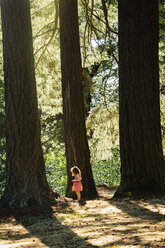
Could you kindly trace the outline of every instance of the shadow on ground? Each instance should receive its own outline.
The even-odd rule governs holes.
[[[26,248],[41,247],[66,248],[88,247],[95,248],[99,246],[94,246],[88,243],[85,239],[80,237],[75,233],[67,226],[61,224],[55,216],[53,209],[51,207],[46,209],[31,208],[27,210],[18,210],[13,212],[11,218],[8,217],[8,221],[14,217],[16,221],[14,223],[15,227],[20,224],[28,231],[22,234],[17,231],[14,232],[14,230],[5,232],[2,233],[1,240],[9,239],[13,241],[17,246],[10,246],[10,244],[5,247],[22,247]],[[29,240],[25,244],[21,243],[21,238]],[[5,219],[1,220],[1,224],[3,220],[5,224]],[[20,246],[19,244],[20,241]]]
[[[64,206],[56,206],[45,209],[28,208],[28,211],[21,212],[22,210],[13,212],[11,218],[3,219],[3,226],[1,223],[1,239],[6,246],[2,246],[2,248],[42,248],[47,248],[51,247],[56,248],[69,248],[104,247],[108,248],[113,247],[148,247],[165,247],[165,231],[164,227],[165,223],[164,207],[165,199],[153,199],[149,200],[118,199],[113,199],[112,196],[115,189],[109,189],[105,187],[100,188],[100,193],[101,197],[92,201],[87,201],[86,206],[79,206],[76,202],[70,201]],[[15,246],[11,246],[12,241]]]
[[[142,219],[143,220],[149,220],[158,222],[165,221],[165,215],[162,214],[158,212],[155,212],[138,204],[138,201],[134,201],[134,202],[128,199],[124,199],[116,201],[116,199],[110,199],[109,202],[112,206],[113,205],[119,209],[123,210],[122,211],[130,216]],[[146,202],[148,203],[146,204],[152,205],[152,200]],[[145,201],[142,202],[145,203]]]

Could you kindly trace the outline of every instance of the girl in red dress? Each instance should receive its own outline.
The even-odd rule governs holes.
[[[81,172],[79,168],[75,166],[71,168],[72,176],[74,176],[74,179],[72,180],[73,184],[72,191],[76,193],[78,201],[79,201],[80,204],[81,200],[81,193],[80,193],[83,189],[81,181],[82,180],[81,176]]]

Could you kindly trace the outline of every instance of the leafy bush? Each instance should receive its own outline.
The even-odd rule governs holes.
[[[45,156],[46,168],[47,177],[49,184],[52,188],[54,190],[60,194],[60,195],[64,195],[66,190],[67,182],[66,161],[65,154],[61,151],[51,152]],[[110,160],[103,160],[97,161],[94,163],[92,165],[93,174],[96,185],[103,185],[110,186],[119,185],[120,183],[120,158],[119,149],[117,148],[113,148],[112,151],[112,156]]]
[[[96,185],[103,185],[110,186],[119,185],[120,183],[120,158],[119,149],[117,148],[112,148],[112,155],[111,159],[107,160],[104,160],[96,161],[92,166],[93,173]]]
[[[66,163],[66,159],[64,153],[59,151],[59,152],[54,153],[54,152],[49,153],[45,155],[45,159],[46,169],[47,179],[49,184],[53,190],[54,190],[61,195],[64,195],[66,190],[67,180]]]

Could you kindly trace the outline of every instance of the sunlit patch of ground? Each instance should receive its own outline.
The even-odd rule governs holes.
[[[122,200],[112,200],[111,198],[114,192],[106,188],[100,188],[99,191],[103,197],[93,201],[87,201],[86,206],[79,206],[77,202],[70,202],[68,207],[62,210],[53,208],[55,211],[51,214],[29,217],[25,216],[19,219],[15,217],[2,220],[0,224],[0,248],[29,248],[52,247],[56,248],[97,247],[130,248],[149,247],[165,247],[165,198],[148,200],[132,200],[128,199]]]

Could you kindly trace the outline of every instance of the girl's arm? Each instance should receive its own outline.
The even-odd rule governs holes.
[[[77,182],[82,180],[81,176],[79,175],[77,175],[75,179],[71,181],[73,182]]]

